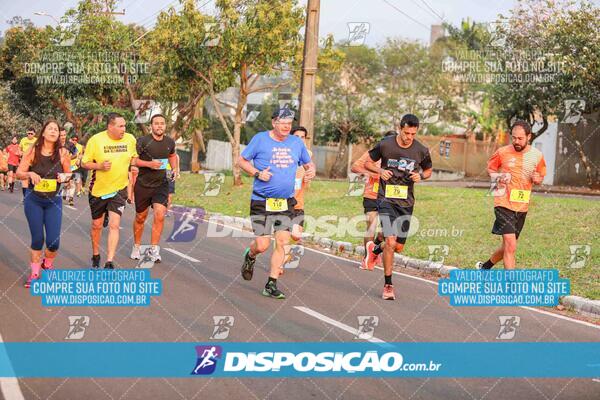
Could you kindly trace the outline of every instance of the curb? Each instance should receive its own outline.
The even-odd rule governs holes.
[[[353,246],[350,242],[336,241],[331,239],[307,233],[303,233],[303,239],[305,243],[311,244],[329,253],[340,256],[355,257],[364,257],[365,253],[365,249],[363,245]],[[461,269],[461,268],[427,260],[422,260],[395,253],[394,256],[394,267],[409,268],[419,270],[424,272],[437,274],[440,276],[448,276],[452,270]],[[595,300],[573,295],[569,295],[560,298],[559,303],[568,308],[584,316],[594,318],[600,318],[600,300]],[[252,230],[249,218],[235,217],[228,216],[216,213],[211,214],[205,213],[205,219],[212,217],[220,218],[222,223],[248,231]]]

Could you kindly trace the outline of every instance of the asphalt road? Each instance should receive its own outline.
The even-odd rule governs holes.
[[[213,316],[231,315],[236,319],[227,341],[258,342],[301,341],[356,341],[352,330],[358,327],[358,316],[378,316],[379,323],[374,332],[375,337],[386,342],[496,342],[499,329],[498,315],[520,315],[521,323],[513,342],[583,342],[600,340],[600,327],[522,308],[481,307],[459,308],[449,306],[447,298],[439,298],[435,284],[399,273],[394,276],[397,301],[384,301],[380,298],[383,282],[382,271],[368,272],[358,270],[357,263],[307,249],[298,269],[288,270],[279,281],[279,287],[289,296],[284,301],[265,298],[259,294],[267,275],[268,254],[258,258],[254,280],[246,283],[239,275],[242,250],[251,242],[248,238],[206,238],[207,223],[202,224],[196,240],[191,243],[163,243],[163,262],[153,267],[152,276],[163,280],[163,295],[152,299],[151,307],[43,307],[39,298],[31,296],[22,285],[28,273],[29,234],[20,200],[21,194],[0,192],[0,335],[5,342],[64,342],[68,331],[68,315],[89,315],[90,323],[81,342],[207,342],[213,331]],[[14,379],[0,378],[0,386],[6,399],[237,399],[334,399],[457,399],[596,400],[600,398],[600,381],[589,379],[225,379]],[[60,252],[55,264],[57,268],[87,268],[91,254],[89,239],[90,216],[86,198],[76,199],[76,208],[65,208]],[[132,243],[133,208],[129,205],[125,212],[116,262],[120,268],[134,268],[136,263],[128,258]],[[168,218],[164,234],[171,231],[174,218]],[[520,360],[504,360],[500,363],[516,363]],[[147,243],[149,226],[144,237]]]

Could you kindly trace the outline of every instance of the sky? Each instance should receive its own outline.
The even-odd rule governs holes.
[[[517,1],[513,0],[321,0],[319,35],[323,37],[330,33],[334,35],[335,40],[347,40],[349,33],[348,23],[368,23],[368,32],[364,43],[371,46],[383,43],[387,37],[395,37],[418,40],[428,44],[430,35],[430,26],[445,21],[457,26],[464,19],[468,17],[477,22],[490,22],[495,20],[498,14],[507,14]],[[30,0],[24,1],[0,0],[0,31],[8,28],[7,20],[15,16],[31,19],[36,26],[57,25],[51,17],[35,15],[34,12],[43,12],[59,19],[66,10],[76,5],[78,0]],[[117,4],[117,11],[125,10],[125,15],[116,18],[127,23],[135,22],[149,28],[153,26],[159,12],[170,7],[181,8],[179,0],[120,0]],[[198,0],[198,4],[209,13],[213,8],[214,0]],[[307,0],[300,0],[300,4],[305,5]]]

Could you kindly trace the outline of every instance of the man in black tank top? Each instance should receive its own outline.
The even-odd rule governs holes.
[[[383,259],[385,283],[382,298],[388,300],[394,300],[395,296],[392,283],[392,272],[394,252],[400,253],[403,249],[409,229],[415,201],[414,192],[414,184],[430,177],[432,172],[432,162],[428,148],[415,139],[419,126],[419,121],[417,117],[411,114],[406,114],[400,122],[397,136],[385,138],[369,151],[370,160],[366,160],[365,167],[369,171],[380,174],[380,181],[377,201],[379,217],[386,242],[376,246],[372,241],[367,244],[365,260],[366,265],[374,264],[379,254],[383,253]],[[375,163],[381,159],[381,168],[377,167]]]

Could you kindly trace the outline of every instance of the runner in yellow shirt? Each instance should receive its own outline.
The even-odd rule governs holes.
[[[22,138],[19,143],[19,149],[21,150],[21,154],[26,154],[29,149],[32,145],[36,143],[37,139],[35,136],[35,128],[31,127],[27,131],[26,137]],[[29,180],[22,180],[22,189],[23,195],[25,195],[25,191],[29,184]]]
[[[99,243],[101,238],[103,221],[106,213],[109,217],[109,229],[107,251],[107,259],[104,269],[114,269],[113,261],[119,238],[120,219],[128,199],[129,173],[129,168],[136,165],[138,155],[136,151],[136,140],[134,136],[125,132],[126,120],[118,113],[109,113],[107,124],[107,130],[94,135],[88,140],[82,162],[82,167],[92,171],[92,176],[90,182],[89,202],[92,215],[91,237],[93,254],[92,259],[92,268],[99,268],[100,264]]]

